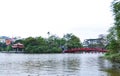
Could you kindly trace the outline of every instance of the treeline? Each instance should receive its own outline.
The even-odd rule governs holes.
[[[109,49],[109,52],[106,54],[107,58],[115,62],[119,62],[120,64],[120,1],[118,0],[114,0],[112,3],[112,8],[114,19],[114,23],[113,28],[112,26],[109,30],[109,33],[107,37],[107,38],[109,42],[109,44],[107,48]]]
[[[24,44],[25,47],[24,50],[26,53],[61,53],[63,50],[73,48],[82,47],[82,45],[80,39],[76,36],[72,34],[67,34],[65,35],[61,38],[55,35],[52,35],[47,38],[44,38],[40,36],[41,37],[37,37],[33,38],[35,37],[30,37],[23,39],[15,41],[15,43],[21,42],[20,43]]]
[[[10,46],[5,45],[7,44],[6,43],[0,42],[0,51],[7,51],[12,50],[11,44]]]

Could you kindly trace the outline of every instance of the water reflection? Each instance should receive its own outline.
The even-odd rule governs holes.
[[[113,65],[108,61],[100,58],[98,57],[104,54],[101,54],[68,54],[10,54],[0,53],[0,76],[120,76],[120,71],[116,70],[113,70],[111,66]]]
[[[105,70],[108,74],[108,76],[120,76],[120,70],[114,69],[107,69],[109,70]]]

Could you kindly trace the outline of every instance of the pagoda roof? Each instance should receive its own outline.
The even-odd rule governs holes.
[[[15,43],[17,44],[13,44],[12,48],[24,48],[24,45],[20,43]]]

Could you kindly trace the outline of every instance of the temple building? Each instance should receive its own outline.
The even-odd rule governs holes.
[[[20,43],[16,43],[15,45],[14,43],[12,47],[14,51],[19,52],[23,52],[24,50],[24,45]]]

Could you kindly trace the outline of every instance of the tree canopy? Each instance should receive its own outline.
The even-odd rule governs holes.
[[[80,39],[76,36],[72,34],[67,34],[65,35],[61,38],[55,35],[49,35],[49,37],[48,38],[44,38],[40,36],[41,37],[34,37],[36,38],[30,37],[29,37],[25,39],[21,40],[18,40],[14,43],[20,42],[24,44],[25,48],[25,52],[28,53],[60,53],[65,49],[69,49],[73,48],[82,47],[82,45]]]
[[[112,8],[114,19],[114,23],[113,28],[112,26],[109,30],[109,33],[107,39],[108,37],[109,44],[108,48],[110,51],[110,52],[114,53],[118,53],[120,50],[120,1],[118,0],[114,0],[112,3]]]

